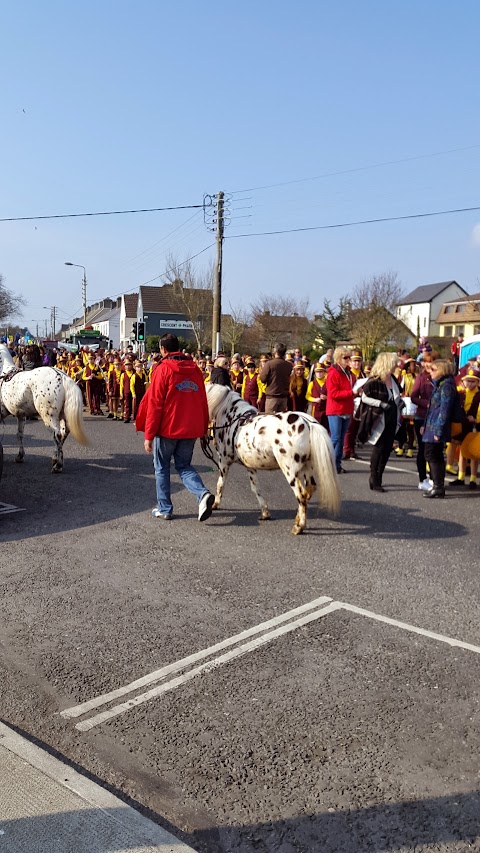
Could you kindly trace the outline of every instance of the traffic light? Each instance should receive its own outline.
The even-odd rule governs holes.
[[[138,322],[137,340],[140,341],[144,341],[145,339],[145,323],[142,321]]]
[[[137,334],[138,324],[137,322],[133,322],[132,329],[132,336],[133,340],[137,341]]]

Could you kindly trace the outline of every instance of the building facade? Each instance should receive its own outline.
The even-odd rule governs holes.
[[[455,281],[442,282],[418,287],[406,296],[396,307],[397,319],[403,322],[414,335],[420,337],[432,337],[440,335],[440,326],[438,322],[438,316],[445,301],[458,299],[462,299],[469,294]]]

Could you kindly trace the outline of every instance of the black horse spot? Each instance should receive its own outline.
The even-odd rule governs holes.
[[[279,444],[280,442],[280,441],[277,437],[274,441],[275,444]]]
[[[310,484],[313,486],[317,485],[316,484],[315,478],[312,475],[310,479]]]
[[[284,454],[286,454],[286,449],[284,448],[280,448],[280,452]]]
[[[281,434],[282,433],[282,429],[280,428],[277,429],[277,434]]]
[[[298,427],[298,432],[301,433],[304,429],[305,428],[305,424],[301,423]]]
[[[291,424],[295,423],[299,416],[297,414],[293,413],[289,413],[287,417],[287,421],[290,425]]]
[[[301,462],[304,464],[305,463],[307,459],[307,455],[303,455],[301,458]]]
[[[294,455],[294,459],[297,464],[300,460],[300,457],[298,453],[295,453]]]
[[[295,478],[293,478],[289,481],[289,485],[293,488],[295,484]]]
[[[258,434],[263,434],[265,431],[265,427],[263,426],[261,427],[260,427],[258,431],[260,433]]]

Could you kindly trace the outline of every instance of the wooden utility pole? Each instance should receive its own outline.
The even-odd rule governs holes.
[[[221,348],[221,298],[222,276],[222,261],[224,229],[224,192],[217,192],[216,219],[216,257],[214,273],[213,294],[212,342],[212,357],[215,358]]]

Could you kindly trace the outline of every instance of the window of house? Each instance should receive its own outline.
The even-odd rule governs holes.
[[[455,307],[454,305],[446,305],[444,311],[445,314],[454,313]]]
[[[476,335],[480,335],[480,325],[478,324],[477,324],[473,326],[473,334]]]
[[[444,328],[444,336],[447,337],[452,337],[453,335],[453,326],[451,325],[446,325]]]
[[[466,304],[464,303],[456,306],[456,313],[461,313],[465,312],[466,308]]]
[[[423,325],[424,329],[426,328],[427,324],[427,319],[425,316],[423,320]]]
[[[457,325],[456,328],[456,334],[457,336],[461,334],[464,335],[465,327],[462,325]]]

